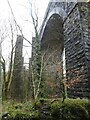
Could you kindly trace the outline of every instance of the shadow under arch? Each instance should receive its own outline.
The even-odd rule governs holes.
[[[43,72],[44,86],[43,84],[44,91],[41,92],[44,92],[44,95],[42,96],[51,98],[53,97],[55,98],[56,97],[60,97],[62,92],[61,85],[62,83],[61,82],[63,75],[63,62],[64,46],[64,34],[63,25],[63,21],[59,14],[53,14],[48,21],[44,30],[43,35],[41,41],[41,52],[43,59],[44,67],[43,71],[45,72]]]

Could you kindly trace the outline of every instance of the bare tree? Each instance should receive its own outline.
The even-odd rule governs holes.
[[[1,19],[0,30],[0,97],[2,97],[2,88],[3,80],[7,79],[6,78],[5,76],[6,72],[5,65],[5,60],[3,56],[2,58],[2,45],[5,40],[6,40],[7,36],[7,32],[6,21],[1,22],[3,21]],[[2,68],[3,70],[3,79],[2,76]]]
[[[15,26],[17,33],[18,35],[18,33],[21,34],[23,40],[25,40],[31,45],[32,45],[30,41],[25,37],[24,36],[23,32],[21,28],[18,24],[15,17],[11,6],[9,0],[7,0],[8,5],[10,9],[11,13]],[[8,74],[9,72],[8,77],[8,81],[10,79],[11,79],[12,74],[11,71],[12,71],[12,67],[13,59],[12,61],[13,55],[13,50],[14,52],[13,47],[14,47],[12,43],[12,45],[11,58],[9,66],[9,70]],[[11,81],[11,80],[10,81],[8,86],[8,90],[9,89]],[[12,31],[11,31],[12,35],[12,39],[13,38],[13,34]],[[13,26],[11,26],[11,30],[14,28],[13,27]],[[21,61],[19,60],[17,64]],[[13,88],[12,90],[14,90]],[[13,44],[13,41],[12,42]],[[15,65],[16,67],[16,64]],[[13,94],[13,91],[12,92]],[[18,94],[18,93],[17,92],[17,94]],[[14,97],[13,98],[14,100]]]
[[[1,120],[2,112],[2,86],[3,82],[2,75],[2,44],[4,41],[7,35],[5,23],[5,20],[3,23],[1,19],[0,18],[0,118]],[[4,61],[3,60],[3,62],[4,62]],[[3,63],[3,65],[4,65],[4,64]]]
[[[33,95],[35,100],[40,96],[40,92],[42,91],[43,82],[42,78],[43,80],[43,73],[47,66],[49,60],[53,55],[56,51],[52,51],[54,52],[50,55],[48,57],[45,62],[44,58],[45,56],[46,55],[48,50],[43,54],[41,56],[41,43],[39,38],[38,27],[38,18],[39,20],[38,16],[37,11],[33,10],[33,6],[31,2],[29,0],[30,8],[31,8],[30,15],[31,17],[34,30],[35,37],[33,37],[32,44],[32,76],[33,90]]]
[[[10,24],[11,32],[11,51],[9,65],[8,73],[7,80],[8,84],[7,89],[9,90],[12,76],[13,64],[14,51],[15,47],[14,42],[14,32],[12,24]]]
[[[6,61],[2,55],[1,59],[1,63],[3,71],[3,81],[4,87],[3,85],[4,89],[3,87],[4,91],[4,95],[6,99],[8,97],[9,87],[10,89],[11,78],[13,65],[13,61],[14,49],[15,48],[14,43],[14,31],[11,23],[9,21],[10,25],[10,27],[11,31],[10,29],[11,39],[11,47],[10,56],[10,60],[8,60],[9,65],[8,69],[8,73],[7,74],[6,68],[7,64],[6,66]],[[9,37],[8,35],[7,37]]]
[[[38,98],[40,90],[42,75],[42,71],[41,56],[41,47],[39,38],[38,29],[38,15],[36,11],[33,12],[32,4],[33,3],[29,2],[31,8],[30,11],[30,15],[32,20],[34,31],[35,37],[33,37],[32,42],[32,76],[33,90],[33,96],[35,100]]]

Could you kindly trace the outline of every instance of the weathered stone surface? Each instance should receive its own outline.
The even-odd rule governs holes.
[[[40,37],[42,45],[42,55],[48,48],[48,52],[45,58],[45,61],[49,56],[49,54],[51,54],[56,48],[58,54],[52,56],[57,59],[57,55],[59,58],[59,63],[62,59],[62,57],[61,57],[63,52],[59,52],[62,51],[64,47],[65,49],[65,53],[66,69],[66,74],[68,81],[74,81],[75,79],[79,79],[79,81],[73,85],[68,89],[68,93],[70,97],[90,97],[89,95],[90,89],[90,18],[89,20],[90,12],[90,3],[77,3],[71,2],[67,3],[63,2],[64,3],[58,2],[50,2],[48,8],[46,12],[45,18],[42,25],[40,33]],[[48,70],[46,70],[50,72],[50,65]],[[49,45],[52,47],[47,47]],[[59,47],[59,49],[57,49],[57,48]],[[52,72],[55,73],[55,71]],[[54,23],[56,22],[57,24]],[[55,49],[51,49],[54,48],[55,48]],[[56,16],[57,14],[57,18]],[[58,22],[57,20],[58,18]]]
[[[23,84],[22,73],[23,67],[22,69],[23,65],[23,59],[22,55],[23,41],[23,37],[19,35],[20,36],[17,36],[16,46],[15,51],[14,63],[13,72],[11,84],[11,98],[14,100],[18,101],[22,101],[23,97]]]

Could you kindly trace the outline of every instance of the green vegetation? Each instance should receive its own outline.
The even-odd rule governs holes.
[[[61,99],[39,99],[38,101],[34,102],[20,103],[7,102],[3,102],[3,113],[2,120],[41,120],[39,119],[48,120],[60,120],[58,119],[65,120],[80,120],[84,119],[85,120],[89,120],[90,118],[90,101],[86,100],[76,99],[66,99],[63,103]]]

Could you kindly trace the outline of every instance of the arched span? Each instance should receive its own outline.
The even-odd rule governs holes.
[[[53,14],[49,19],[45,27],[41,42],[41,49],[43,50],[47,50],[48,48],[50,52],[51,49],[55,49],[55,47],[58,49],[60,49],[62,52],[64,44],[63,28],[63,19],[59,16],[61,15],[55,14]],[[59,46],[60,48],[58,48]],[[62,54],[61,52],[60,54]]]
[[[61,85],[60,81],[63,76],[63,59],[64,43],[64,37],[63,24],[63,20],[59,14],[53,14],[49,19],[45,27],[41,42],[41,52],[43,59],[44,65],[44,69],[43,73],[45,76],[45,87],[46,92],[48,96],[43,96],[45,97],[49,97],[49,98],[53,96],[54,97],[60,97],[61,93],[60,89]],[[52,89],[52,85],[54,85],[54,90]],[[46,89],[47,88],[48,88],[47,91]]]
[[[42,39],[42,37],[46,26],[48,21],[51,17],[52,16],[55,14],[57,14],[62,18],[63,22],[67,16],[66,12],[65,11],[62,7],[57,7],[59,6],[52,8],[52,10],[47,9],[45,17],[41,27],[40,29],[39,36],[41,41]],[[50,8],[50,5],[47,7]]]
[[[87,57],[89,58],[89,50],[88,52],[89,45],[88,41],[89,41],[88,36],[89,32],[88,23],[89,25],[88,18],[88,13],[89,9],[88,7],[88,3],[80,3],[68,2],[70,3],[62,2],[56,2],[58,1],[53,2],[53,0],[52,1],[49,5],[41,28],[40,36],[41,44],[42,44],[43,52],[47,47],[46,51],[48,49],[48,45],[50,50],[47,54],[47,59],[48,57],[48,56],[52,55],[51,52],[57,48],[57,44],[60,48],[59,53],[60,56],[60,52],[62,54],[63,42],[65,46],[65,51],[63,54],[65,55],[66,65],[66,75],[68,86],[69,84],[68,93],[69,97],[89,97],[90,99],[90,95],[88,94],[90,90],[89,87],[90,75],[88,74],[90,70],[88,69],[90,68],[89,63],[89,59],[87,59]],[[48,65],[47,68],[48,72],[52,71],[52,75],[56,74],[53,71],[54,65],[51,61],[51,66]],[[59,29],[57,33],[58,34],[52,34],[52,31],[56,32],[56,27],[54,26],[58,26],[58,28],[63,25],[64,30],[61,30],[61,27],[59,32]],[[54,88],[56,84],[51,84],[53,80],[50,80],[52,76],[51,75],[47,81],[49,81],[51,82],[48,84],[53,85],[52,88]],[[64,39],[60,37],[58,33],[62,32],[63,31],[64,31]],[[59,22],[55,22],[53,21],[52,17],[58,18],[54,21],[57,21]],[[54,55],[54,59],[57,60],[56,57],[58,53],[58,51],[56,55]],[[55,37],[58,35],[60,39],[59,40]],[[53,27],[49,27],[49,25],[53,25]],[[62,59],[62,55],[58,58]],[[56,23],[62,24],[60,26],[57,24]],[[45,43],[45,46],[43,46],[44,44],[41,43],[46,42]],[[58,21],[58,20],[60,16],[61,19]],[[56,81],[58,77],[56,75]],[[53,91],[55,92],[55,88]],[[76,84],[75,82],[76,79]],[[45,89],[46,90],[49,88]],[[66,10],[66,14],[65,12]],[[50,60],[52,60],[51,58]],[[54,49],[51,49],[52,48]],[[45,54],[44,55],[45,57]]]

